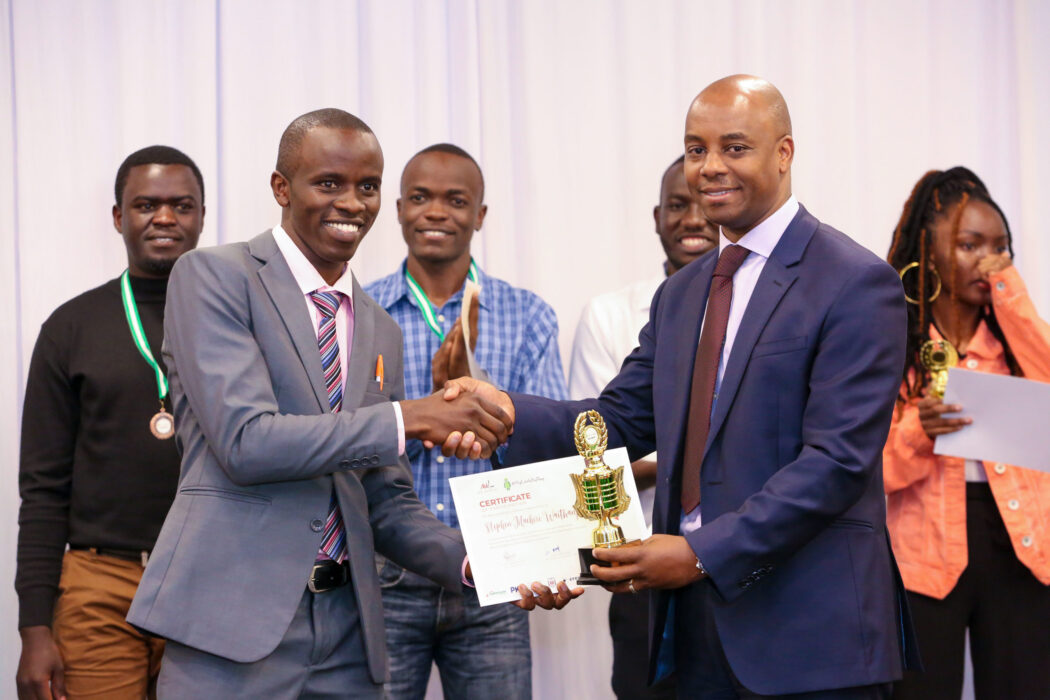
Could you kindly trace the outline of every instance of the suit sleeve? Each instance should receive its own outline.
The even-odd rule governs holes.
[[[500,467],[572,455],[576,453],[572,426],[578,414],[586,410],[599,410],[609,430],[609,448],[626,446],[632,462],[655,450],[655,440],[652,391],[653,361],[655,350],[656,325],[665,284],[656,293],[650,311],[650,320],[639,334],[639,346],[627,357],[618,373],[597,399],[560,402],[522,394],[510,393],[516,413],[514,432],[505,451],[500,456]]]
[[[453,592],[462,591],[461,566],[466,554],[460,533],[439,521],[419,499],[413,488],[411,470],[406,456],[402,455],[396,464],[368,470],[361,476],[368,500],[369,511],[376,551],[403,567],[432,580]],[[399,344],[400,353],[390,375],[392,380],[391,399],[397,401],[405,399],[404,378],[402,362],[403,344]]]
[[[819,333],[819,341],[811,369],[802,424],[802,448],[797,458],[777,471],[735,511],[725,513],[685,536],[710,575],[713,583],[727,601],[745,592],[736,584],[758,568],[775,569],[857,502],[880,475],[881,458],[904,365],[906,314],[899,278],[891,268],[880,262],[858,270],[837,290]]]
[[[312,478],[359,465],[392,464],[398,462],[398,440],[395,413],[387,402],[332,414],[293,415],[280,413],[269,367],[256,339],[249,301],[250,287],[242,269],[214,252],[204,250],[182,255],[170,275],[165,322],[165,356],[177,382],[214,455],[232,482],[242,486]]]

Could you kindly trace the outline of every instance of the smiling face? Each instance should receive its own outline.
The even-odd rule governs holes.
[[[959,229],[954,250],[952,250],[952,227],[959,205],[950,208],[933,222],[933,264],[942,281],[946,297],[953,293],[959,303],[978,308],[991,303],[990,283],[978,270],[979,261],[989,255],[999,255],[1008,251],[1009,242],[1005,224],[998,212],[986,202],[975,200],[967,203],[959,219]],[[952,278],[951,259],[955,257],[955,276]]]
[[[130,274],[140,277],[165,278],[180,255],[196,247],[203,226],[204,210],[200,186],[190,167],[177,164],[147,164],[133,167],[129,170],[120,205],[114,205],[112,213],[115,228],[122,235],[127,251]]]
[[[653,209],[656,228],[666,255],[670,274],[718,246],[718,228],[705,217],[700,205],[699,196],[690,191],[685,179],[683,164],[678,162],[667,170],[662,181],[660,204]]]
[[[694,100],[687,115],[685,139],[685,176],[690,188],[697,193],[706,217],[721,226],[728,238],[735,241],[775,212],[791,196],[790,171],[794,148],[786,107],[777,90],[763,80],[747,77],[735,77],[718,81],[707,88]]]
[[[383,156],[377,139],[372,133],[358,130],[316,127],[306,133],[299,148],[293,173],[287,176],[276,170],[271,177],[271,187],[275,198],[282,208],[282,226],[305,256],[330,285],[342,275],[346,262],[352,258],[360,242],[374,222],[380,207],[380,189],[383,166]]]
[[[443,265],[469,260],[472,234],[481,228],[488,207],[482,203],[482,179],[477,167],[467,158],[450,153],[433,151],[419,154],[407,164],[401,179],[401,196],[397,203],[398,217],[410,256],[424,263]]]

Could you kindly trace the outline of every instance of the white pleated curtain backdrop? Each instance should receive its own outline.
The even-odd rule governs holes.
[[[207,214],[202,245],[244,240],[279,221],[268,185],[280,132],[298,114],[324,106],[338,106],[363,117],[376,131],[386,156],[385,204],[352,266],[363,283],[392,271],[405,253],[393,207],[401,168],[411,153],[435,141],[452,141],[473,153],[484,168],[489,215],[473,249],[485,271],[537,292],[553,305],[561,322],[561,349],[566,360],[578,314],[589,297],[655,274],[662,256],[650,217],[663,168],[681,152],[684,115],[690,100],[706,83],[733,72],[758,73],[781,87],[792,112],[796,145],[794,191],[811,212],[884,255],[891,232],[913,183],[925,170],[965,163],[983,177],[1012,222],[1019,267],[1044,315],[1050,307],[1050,242],[1044,230],[1050,100],[1046,87],[1050,4],[1038,0],[736,1],[387,0],[368,2],[249,0],[0,0],[0,282],[6,312],[0,315],[0,458],[1,489],[0,580],[13,581],[16,539],[18,434],[25,373],[40,324],[59,303],[120,273],[126,257],[110,219],[114,171],[128,152],[156,142],[180,147],[198,162],[206,180]],[[610,649],[605,618],[607,594],[593,589],[567,612],[532,616],[536,698],[607,698]],[[10,692],[19,649],[15,594],[9,584],[0,595],[0,680]]]

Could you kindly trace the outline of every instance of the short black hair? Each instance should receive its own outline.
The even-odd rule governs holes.
[[[664,182],[669,173],[677,166],[684,164],[685,155],[683,153],[668,166],[664,171],[661,177],[659,201],[662,202],[664,193]]]
[[[297,168],[299,149],[307,133],[315,128],[324,128],[345,129],[374,135],[372,129],[361,119],[343,110],[336,108],[323,108],[302,115],[293,120],[285,129],[280,140],[276,165],[276,170],[289,179]]]
[[[481,182],[481,202],[484,202],[484,191],[485,189],[484,176],[479,164],[467,151],[460,147],[450,143],[438,143],[426,147],[415,154],[406,162],[405,171],[410,163],[420,156],[430,153],[444,153],[453,155],[467,159],[473,164],[479,175]],[[404,169],[401,176],[404,177]]]
[[[199,168],[191,158],[181,151],[172,147],[161,145],[153,145],[136,151],[128,156],[119,167],[116,175],[114,192],[116,205],[120,208],[130,171],[133,167],[156,164],[165,165],[183,165],[190,168],[200,188],[201,194],[201,205],[203,206],[205,189],[203,179]]]

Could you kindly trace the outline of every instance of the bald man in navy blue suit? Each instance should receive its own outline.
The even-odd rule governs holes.
[[[621,566],[591,569],[615,593],[655,588],[651,606],[650,681],[677,668],[679,689],[688,698],[776,697],[842,699],[886,697],[906,666],[918,663],[903,592],[886,534],[881,459],[904,362],[906,307],[899,278],[887,264],[840,232],[818,221],[792,197],[790,171],[795,149],[786,102],[774,86],[753,76],[732,76],[709,85],[692,103],[685,126],[685,175],[709,219],[721,226],[719,249],[686,266],[658,289],[636,349],[598,399],[562,403],[486,389],[469,380],[456,380],[461,387],[485,390],[517,419],[502,464],[519,464],[573,453],[572,424],[580,410],[597,409],[608,424],[610,445],[626,445],[633,460],[657,448],[660,454],[652,537],[637,547],[596,551],[596,557]],[[719,296],[729,303],[716,313]]]

